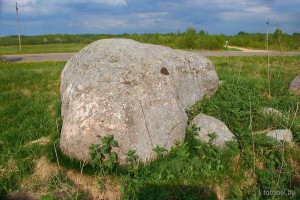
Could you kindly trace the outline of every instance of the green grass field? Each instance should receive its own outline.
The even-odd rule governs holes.
[[[20,52],[19,46],[0,46],[0,55],[4,55],[23,54],[31,54],[50,53],[62,53],[73,52],[77,52],[87,45],[87,44],[76,43],[72,44],[73,43],[69,44],[53,44],[33,45],[24,45],[23,44],[22,49]]]
[[[60,116],[60,97],[59,92],[60,74],[66,62],[14,63],[0,62],[0,195],[0,199],[16,190],[39,195],[40,199],[86,199],[93,194],[88,189],[77,183],[71,176],[74,170],[80,174],[80,168],[84,175],[89,177],[99,182],[99,191],[113,191],[112,195],[121,195],[123,199],[274,199],[300,199],[300,131],[299,98],[293,93],[288,91],[289,82],[300,73],[300,56],[293,57],[271,57],[270,70],[270,95],[267,77],[267,57],[211,57],[220,79],[224,81],[214,96],[209,99],[204,99],[190,108],[189,121],[199,113],[204,113],[215,117],[224,122],[237,137],[237,142],[230,142],[223,150],[208,143],[204,143],[194,140],[194,129],[187,129],[185,142],[172,149],[168,155],[147,165],[142,165],[131,171],[123,167],[119,167],[106,173],[105,177],[92,175],[99,170],[89,166],[81,167],[82,163],[70,160],[62,155],[59,150],[59,136],[62,123]],[[269,130],[288,128],[293,132],[295,144],[289,144],[276,142],[266,137],[263,133]],[[56,167],[59,171],[52,170],[49,177],[45,178],[46,171],[39,174],[36,170],[44,157],[51,162],[52,169]],[[267,117],[260,112],[264,107],[271,107],[279,110],[285,115],[281,118]],[[267,195],[269,191],[285,191],[294,194],[285,196]],[[118,188],[115,192],[112,188]]]
[[[0,55],[8,55],[27,54],[32,54],[51,53],[62,53],[77,52],[81,50],[83,48],[89,44],[76,43],[72,43],[74,44],[53,44],[33,45],[24,45],[23,44],[22,49],[20,52],[19,46],[0,46]],[[238,49],[230,48],[225,49],[224,47],[224,50],[219,50],[222,51],[239,51]],[[200,50],[192,49],[194,50],[187,49],[187,51],[198,51]],[[209,51],[207,50],[201,50],[204,51]]]

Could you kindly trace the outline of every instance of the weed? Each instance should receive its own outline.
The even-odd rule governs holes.
[[[128,173],[122,176],[122,182],[121,191],[123,195],[123,199],[136,199],[139,191],[144,184],[144,181],[141,175],[139,167],[138,155],[136,155],[136,151],[134,150],[129,150],[127,154],[126,153],[127,156],[125,160],[127,165]]]
[[[153,147],[153,151],[156,153],[157,157],[158,159],[159,157],[159,159],[164,157],[164,156],[167,151],[164,147],[161,147],[157,145],[154,149]]]
[[[106,169],[107,170],[112,171],[115,167],[118,161],[118,156],[116,152],[112,152],[112,148],[114,147],[118,147],[118,142],[115,140],[113,135],[108,135],[108,136],[101,138],[102,144],[103,145],[97,144],[91,144],[89,148],[90,150],[89,154],[90,154],[93,167],[94,167],[100,170],[101,174],[105,175],[104,174]]]
[[[127,156],[125,160],[128,167],[129,173],[131,174],[135,172],[138,167],[139,163],[139,159],[138,161],[139,158],[137,154],[136,156],[136,150],[129,150],[127,154],[126,154]]]
[[[45,195],[41,195],[40,200],[54,200],[52,196],[49,194],[43,194]]]

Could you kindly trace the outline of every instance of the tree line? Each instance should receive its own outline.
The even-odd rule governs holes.
[[[300,33],[294,33],[290,35],[286,33],[283,33],[281,29],[277,28],[273,33],[268,34],[268,41],[269,49],[274,50],[283,51],[287,51],[300,50]],[[227,40],[231,42],[229,43],[232,45],[251,48],[256,49],[265,49],[266,47],[267,38],[265,33],[260,33],[250,34],[242,31],[237,34],[238,35],[232,36],[227,36]]]
[[[140,42],[163,45],[173,48],[178,49],[208,50],[224,50],[226,42],[227,41],[229,45],[259,49],[266,49],[266,33],[247,33],[242,31],[233,36],[219,35],[215,35],[209,34],[203,30],[198,31],[191,27],[184,32],[171,33],[161,34],[157,33],[131,34],[119,34],[115,35],[109,34],[56,34],[32,36],[22,36],[22,45],[29,45],[55,44],[62,43],[79,43],[88,44],[100,39],[109,38],[126,38],[135,40]],[[274,33],[268,34],[269,49],[276,50],[292,51],[300,49],[300,33],[294,33],[290,35],[281,31],[280,29],[276,29]],[[7,46],[18,45],[18,37],[16,35],[10,36],[0,37],[0,46]]]

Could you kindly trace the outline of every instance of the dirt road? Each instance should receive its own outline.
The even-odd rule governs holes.
[[[0,60],[6,60],[12,62],[31,62],[52,61],[66,61],[72,57],[75,53],[52,53],[48,54],[24,54],[10,55],[0,56]],[[201,55],[206,56],[267,56],[268,54],[272,56],[296,56],[296,55],[300,56],[300,52],[278,52],[270,51],[268,52],[264,50],[254,50],[238,47],[232,46],[228,46],[231,48],[235,48],[241,50],[239,51],[217,51],[197,52]]]
[[[228,48],[236,49],[243,52],[269,52],[266,50],[255,50],[241,47],[235,46],[228,46]],[[268,51],[271,52],[275,52],[273,51]]]
[[[6,60],[12,62],[32,62],[51,61],[66,61],[72,57],[75,53],[51,53],[47,54],[22,54],[10,55],[0,56],[0,60]]]

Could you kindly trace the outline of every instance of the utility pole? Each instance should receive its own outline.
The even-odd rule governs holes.
[[[19,48],[21,52],[21,42],[20,31],[19,18],[18,14],[18,10],[17,1],[16,4],[16,18],[18,30],[19,44]]]
[[[268,89],[269,97],[271,97],[270,82],[270,56],[269,52],[268,37],[268,26],[270,23],[269,18],[266,23],[266,46],[268,58],[267,70],[268,72]]]
[[[270,23],[269,18],[266,23],[266,46],[268,52],[268,26]]]

